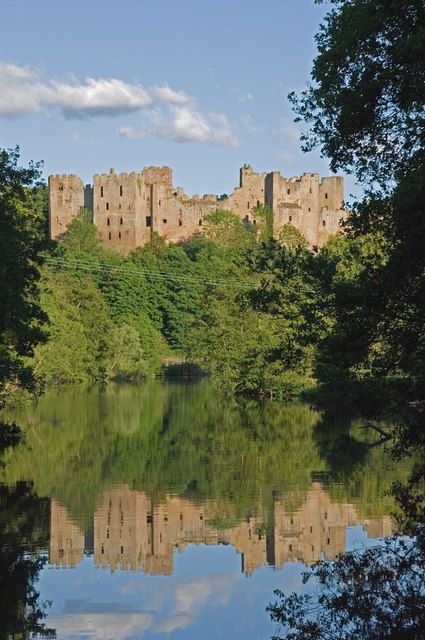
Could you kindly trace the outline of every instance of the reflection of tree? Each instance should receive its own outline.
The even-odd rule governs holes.
[[[382,491],[389,488],[395,472],[393,464],[384,468],[382,450],[370,451],[353,436],[347,437],[338,425],[317,431],[321,415],[302,404],[287,405],[271,401],[218,402],[208,382],[192,385],[164,385],[154,382],[138,386],[109,386],[105,389],[71,390],[40,399],[38,405],[18,418],[26,433],[26,441],[4,456],[5,467],[0,473],[5,482],[12,483],[23,477],[32,480],[38,495],[52,496],[68,507],[71,518],[83,528],[90,527],[101,495],[113,486],[124,484],[147,493],[157,502],[170,492],[197,501],[212,499],[219,503],[221,512],[216,514],[218,527],[227,527],[257,511],[260,504],[265,519],[272,516],[274,501],[284,496],[289,509],[300,507],[314,474],[330,471],[331,479],[337,478],[338,489],[330,487],[337,500],[359,503],[363,512],[369,504],[375,509]],[[347,468],[347,449],[352,453],[356,446],[356,465]],[[45,460],[45,464],[34,464],[41,459]]]
[[[44,623],[46,603],[39,603],[39,594],[35,587],[39,573],[46,560],[42,556],[32,557],[32,551],[47,546],[48,534],[47,526],[48,520],[48,501],[38,498],[27,483],[19,483],[12,487],[0,486],[0,594],[0,614],[2,638],[13,639],[29,638],[35,634],[44,637],[55,637],[54,630],[46,628]]]
[[[423,532],[417,531],[420,540],[387,540],[381,545],[359,552],[348,553],[334,562],[322,562],[304,575],[304,582],[316,582],[316,589],[311,593],[286,596],[279,591],[274,592],[281,600],[269,606],[272,619],[280,624],[279,634],[273,639],[298,640],[405,640],[421,639],[425,625],[425,584],[423,571],[425,556]]]
[[[403,419],[394,430],[396,440],[392,450],[393,457],[416,456],[418,460],[414,465],[406,482],[393,482],[392,491],[398,510],[397,517],[401,531],[410,538],[392,538],[370,549],[349,553],[334,562],[321,562],[304,574],[304,583],[314,582],[316,589],[300,595],[294,593],[286,596],[280,591],[275,592],[279,599],[268,608],[274,621],[279,623],[279,633],[274,639],[297,640],[408,640],[422,639],[425,625],[425,501],[423,489],[425,482],[425,418],[422,404],[411,405],[403,411]]]

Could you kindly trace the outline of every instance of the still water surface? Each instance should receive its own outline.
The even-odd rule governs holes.
[[[360,423],[330,423],[306,405],[265,402],[226,403],[216,397],[208,381],[195,384],[153,382],[141,385],[112,385],[90,389],[70,388],[43,397],[38,404],[13,417],[26,431],[25,441],[4,453],[0,470],[3,541],[7,539],[9,556],[24,549],[41,561],[34,577],[39,602],[49,601],[46,622],[59,639],[119,640],[140,638],[205,639],[270,638],[275,629],[265,610],[277,587],[286,592],[303,589],[300,576],[305,567],[323,558],[332,558],[348,549],[375,544],[393,531],[391,499],[385,494],[394,480],[406,477],[408,469],[391,462],[382,446],[375,446],[376,435],[363,430]],[[2,608],[13,617],[13,595],[10,606]]]

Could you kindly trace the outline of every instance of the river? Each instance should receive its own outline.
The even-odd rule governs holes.
[[[16,629],[31,609],[46,614],[45,624],[61,639],[116,640],[166,638],[178,639],[271,638],[275,629],[265,609],[277,587],[287,593],[304,589],[301,578],[306,567],[323,558],[331,559],[348,549],[364,548],[393,533],[392,500],[386,493],[394,480],[407,477],[408,466],[392,462],[375,433],[362,428],[361,422],[329,421],[307,405],[246,401],[238,403],[217,398],[208,380],[190,384],[153,381],[145,384],[63,389],[47,393],[37,404],[11,416],[26,433],[22,442],[1,455],[0,479],[2,564],[1,588],[8,592],[2,607],[4,628]]]

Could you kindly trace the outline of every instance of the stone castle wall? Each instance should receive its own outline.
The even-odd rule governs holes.
[[[274,502],[273,526],[263,531],[267,515],[259,507],[256,514],[229,528],[217,528],[214,524],[221,512],[220,505],[211,500],[202,505],[177,496],[169,496],[158,505],[154,505],[145,493],[131,490],[126,484],[104,493],[94,516],[93,527],[93,549],[95,565],[107,569],[140,570],[153,575],[169,575],[173,573],[173,558],[175,550],[182,554],[188,544],[232,545],[241,557],[241,570],[245,573],[252,573],[261,566],[270,565],[280,569],[286,562],[302,562],[310,565],[323,557],[333,559],[346,550],[346,527],[361,524],[369,537],[385,537],[393,534],[394,526],[390,517],[366,518],[360,516],[353,505],[333,502],[320,484],[315,482],[307,492],[298,511],[292,511],[283,499]],[[50,563],[57,566],[73,567],[83,559],[85,535],[69,517],[65,507],[51,499],[51,522]]]
[[[172,182],[172,170],[168,167],[146,167],[139,173],[116,173],[112,168],[109,174],[94,175],[93,186],[85,185],[76,175],[57,175],[49,177],[49,221],[51,238],[61,240],[66,232],[67,226],[83,207],[93,211],[93,220],[104,246],[126,255],[134,249],[146,243],[155,232],[173,242],[182,241],[202,231],[205,215],[218,210],[230,210],[247,224],[255,222],[255,207],[265,205],[272,207],[274,214],[274,233],[277,238],[284,224],[291,224],[303,234],[311,247],[321,247],[330,236],[340,231],[340,220],[345,218],[347,214],[343,209],[343,177],[325,177],[320,182],[318,174],[307,173],[295,178],[285,178],[278,172],[260,174],[247,167],[240,169],[240,185],[228,196],[219,198],[215,195],[187,196],[181,188],[174,189]]]

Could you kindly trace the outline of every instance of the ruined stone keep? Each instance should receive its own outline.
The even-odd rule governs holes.
[[[50,235],[52,239],[59,240],[63,238],[68,225],[81,209],[85,208],[93,212],[93,222],[104,245],[125,255],[148,241],[155,232],[173,242],[180,242],[201,231],[206,215],[217,210],[231,211],[248,224],[255,222],[255,206],[267,205],[273,208],[274,234],[277,238],[283,225],[290,223],[304,235],[310,247],[321,247],[330,236],[340,231],[340,222],[347,215],[343,208],[343,178],[338,176],[326,177],[320,180],[317,173],[305,173],[300,177],[285,178],[279,172],[257,173],[249,167],[243,167],[240,171],[240,185],[228,196],[205,195],[188,197],[182,188],[173,188],[172,171],[169,167],[146,167],[139,173],[116,173],[112,168],[109,174],[95,175],[92,184],[84,186],[82,180],[74,175],[55,175],[49,177],[49,215]]]

